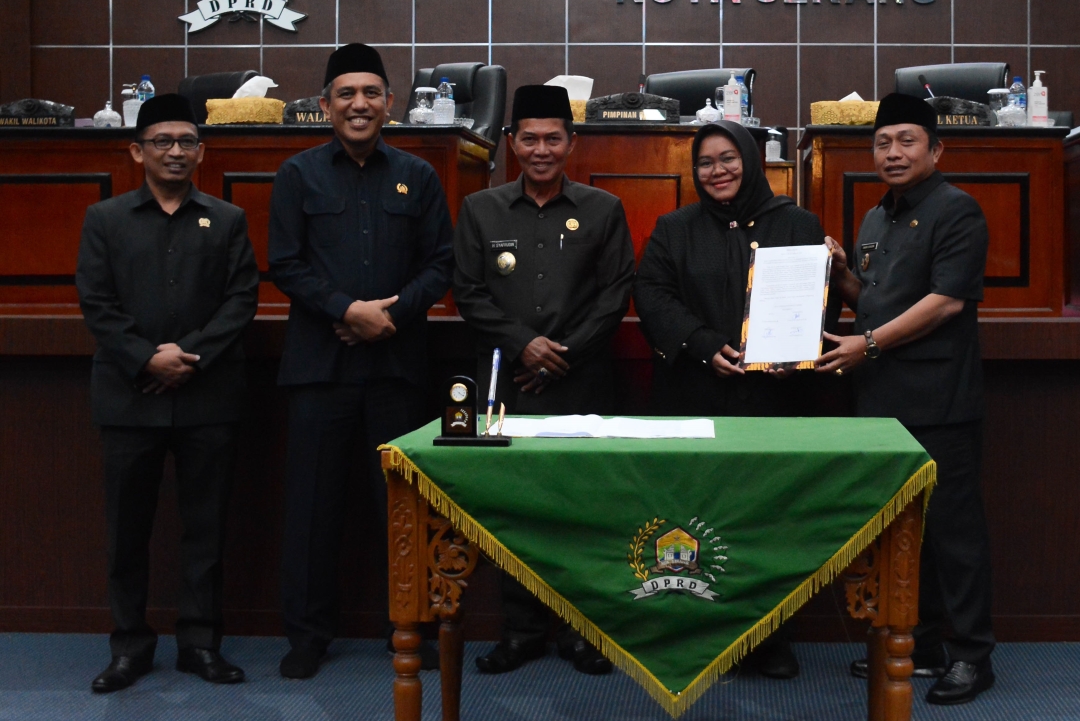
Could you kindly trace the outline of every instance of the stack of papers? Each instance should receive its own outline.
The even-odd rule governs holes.
[[[651,420],[620,417],[606,418],[596,415],[567,415],[540,419],[530,418],[505,418],[502,435],[516,437],[569,437],[657,439],[664,438],[715,438],[714,422],[710,419],[674,420]]]

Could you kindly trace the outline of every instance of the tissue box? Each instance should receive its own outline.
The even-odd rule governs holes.
[[[820,101],[811,103],[811,124],[818,125],[873,125],[879,105],[878,101]]]
[[[235,123],[250,124],[282,124],[284,105],[283,101],[270,98],[247,97],[243,98],[219,99],[210,99],[205,102],[208,112],[207,125],[214,125]]]

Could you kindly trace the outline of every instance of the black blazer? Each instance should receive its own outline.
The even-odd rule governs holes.
[[[204,194],[192,186],[186,199],[172,216],[165,214],[146,185],[138,190],[89,206],[85,217],[75,279],[86,324],[98,342],[92,373],[93,420],[100,425],[147,426],[185,426],[236,421],[241,415],[245,377],[241,334],[256,312],[259,273],[248,236],[244,210]],[[161,343],[177,343],[184,351],[201,356],[195,377],[179,389],[158,395],[141,393],[146,379],[143,368]]]

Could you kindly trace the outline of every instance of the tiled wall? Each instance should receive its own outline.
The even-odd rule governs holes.
[[[507,67],[510,97],[519,84],[542,82],[556,74],[571,73],[595,77],[594,95],[635,90],[641,74],[720,66],[753,66],[757,69],[756,103],[764,123],[798,127],[808,122],[810,101],[838,98],[854,90],[869,100],[891,91],[896,66],[987,60],[1007,60],[1015,73],[1030,79],[1029,69],[1046,69],[1052,109],[1071,109],[1080,116],[1080,2],[1076,0],[935,0],[927,5],[908,0],[810,0],[804,5],[785,0],[698,1],[616,0],[290,0],[288,7],[308,15],[294,34],[265,23],[222,20],[206,30],[189,35],[177,16],[196,8],[193,0],[31,0],[31,62],[33,95],[76,105],[79,117],[92,115],[110,97],[118,100],[120,85],[149,72],[160,91],[174,90],[183,76],[221,70],[259,69],[281,85],[270,94],[288,100],[318,93],[327,54],[338,44],[359,40],[379,46],[399,98],[398,118],[414,69],[442,62],[477,60]]]

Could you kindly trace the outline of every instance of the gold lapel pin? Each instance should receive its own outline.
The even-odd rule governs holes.
[[[205,217],[199,219],[199,226],[203,228],[209,228],[211,224],[210,219]]]
[[[573,218],[571,218],[566,221],[565,225],[568,230],[573,231],[577,230],[580,226],[579,221]]]
[[[402,194],[407,195],[408,189],[406,185],[402,183],[398,183],[396,187],[398,193]]]
[[[870,262],[870,257],[869,253],[865,253],[863,257],[861,263],[861,268],[864,272],[868,269]]]
[[[910,221],[909,225],[912,229],[918,226],[918,219],[914,219]]]

